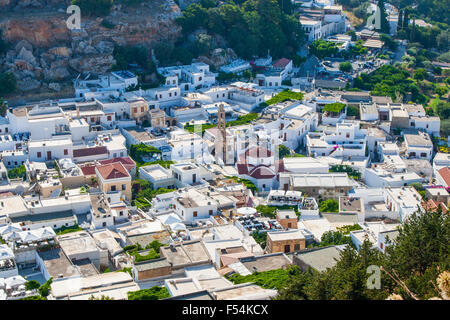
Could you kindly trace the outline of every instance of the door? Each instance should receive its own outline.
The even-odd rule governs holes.
[[[51,151],[47,151],[47,160],[51,160],[52,158]]]
[[[284,253],[289,253],[290,251],[290,245],[285,245],[284,248]]]

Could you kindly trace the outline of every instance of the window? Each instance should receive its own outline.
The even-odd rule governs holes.
[[[174,96],[177,96],[177,92],[174,92]]]
[[[141,107],[141,112],[144,112],[144,107]]]
[[[37,158],[41,158],[42,154],[41,156],[41,152],[37,152]]]
[[[68,149],[64,149],[64,155],[68,155]]]
[[[426,153],[421,153],[421,157],[426,157],[427,156]]]
[[[91,117],[90,121],[91,119],[91,122],[95,122],[95,118]]]
[[[103,227],[106,227],[106,222],[104,222],[102,223]]]
[[[294,251],[299,251],[300,249],[300,244],[295,244],[294,247]]]
[[[111,187],[111,191],[116,191],[116,186],[114,185],[112,186]]]
[[[107,117],[107,121],[111,121],[112,119],[112,118],[109,114]]]
[[[122,184],[122,190],[126,190],[126,185],[124,184]]]
[[[284,251],[285,253],[289,253],[290,251],[290,245],[285,245],[284,247]]]
[[[120,211],[119,214],[121,216],[123,216],[123,211]]]
[[[135,106],[133,109],[133,113],[137,113],[137,108]]]
[[[209,215],[212,215],[213,214],[213,210],[209,210]]]
[[[173,96],[171,95],[173,94],[169,92],[169,97]]]
[[[194,211],[193,213],[193,217],[197,217],[197,211]]]

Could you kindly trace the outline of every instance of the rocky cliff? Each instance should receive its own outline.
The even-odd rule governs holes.
[[[106,72],[115,62],[112,54],[115,45],[143,45],[151,48],[153,43],[161,41],[175,41],[180,34],[181,30],[174,20],[181,14],[179,7],[172,1],[154,0],[130,7],[119,5],[114,6],[109,16],[100,18],[85,17],[81,11],[81,30],[69,30],[66,25],[66,21],[69,16],[66,12],[68,2],[53,0],[0,0],[0,28],[3,32],[3,37],[12,44],[11,48],[4,57],[0,57],[0,71],[12,71],[18,80],[18,88],[23,91],[51,89],[57,91],[60,87],[58,83],[72,79],[82,72],[101,73]]]

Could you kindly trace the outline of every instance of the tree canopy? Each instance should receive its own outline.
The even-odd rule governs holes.
[[[269,51],[271,55],[275,57],[292,56],[303,41],[304,34],[298,19],[290,13],[292,10],[290,1],[282,0],[248,0],[244,2],[227,3],[220,6],[207,5],[203,2],[191,4],[183,11],[183,15],[177,19],[178,24],[182,26],[183,34],[187,36],[202,27],[210,34],[216,34],[221,36],[227,41],[229,46],[240,56],[246,58],[264,55]]]

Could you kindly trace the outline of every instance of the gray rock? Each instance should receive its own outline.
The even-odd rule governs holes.
[[[112,42],[108,41],[100,41],[95,47],[100,53],[105,54],[112,54],[114,49],[114,45]]]
[[[66,47],[55,47],[48,50],[49,53],[54,55],[57,56],[64,57],[68,57],[72,54],[72,50],[70,48]]]
[[[16,53],[19,53],[24,46],[28,51],[32,51],[33,50],[33,46],[26,40],[21,40],[16,44],[15,49]]]
[[[29,91],[37,89],[41,87],[41,82],[35,79],[29,78],[25,78],[24,80],[18,81],[17,86],[20,91]]]
[[[33,65],[37,64],[36,63],[36,58],[34,57],[32,52],[24,47],[22,47],[17,57],[18,59],[27,61],[29,63]]]
[[[111,66],[115,61],[111,55],[98,55],[95,56],[78,57],[69,61],[69,65],[75,70],[79,72],[105,73],[109,70]]]
[[[55,81],[60,81],[70,77],[70,73],[66,67],[56,67],[58,68],[49,69],[45,69],[43,73],[44,73],[44,77],[46,80]]]
[[[52,82],[48,84],[49,89],[51,89],[57,92],[59,92],[61,89],[61,87],[59,83],[56,83]]]

